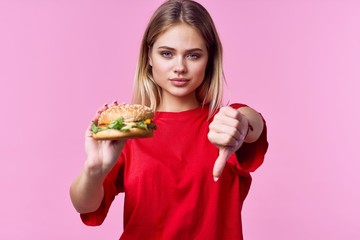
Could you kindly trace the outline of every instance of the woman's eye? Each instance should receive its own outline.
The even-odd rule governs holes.
[[[189,53],[188,58],[192,59],[196,59],[200,58],[200,55],[195,53],[191,54],[190,55]]]
[[[163,57],[170,58],[172,55],[172,53],[168,51],[164,51],[160,53]]]

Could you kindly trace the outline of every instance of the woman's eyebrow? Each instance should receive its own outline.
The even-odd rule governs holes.
[[[168,46],[159,46],[158,49],[164,49],[174,51],[176,51],[176,49]],[[201,51],[205,51],[203,49],[199,48],[193,48],[185,50],[185,52]]]
[[[175,48],[173,48],[166,46],[159,46],[158,49],[164,49],[171,50],[175,50]]]

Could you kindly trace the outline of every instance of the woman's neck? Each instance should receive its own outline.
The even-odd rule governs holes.
[[[200,104],[195,98],[187,99],[177,98],[174,98],[170,99],[162,99],[157,109],[157,111],[168,112],[178,112],[185,111],[189,110],[194,109],[200,106]]]

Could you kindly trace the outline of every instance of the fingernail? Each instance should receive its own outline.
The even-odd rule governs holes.
[[[217,182],[219,178],[220,177],[213,176],[214,181]]]

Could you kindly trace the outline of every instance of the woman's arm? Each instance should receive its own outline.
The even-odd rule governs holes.
[[[80,213],[94,212],[100,205],[104,196],[103,187],[104,176],[100,174],[94,173],[85,165],[84,168],[78,177],[75,179],[70,188],[70,195],[74,208]]]
[[[115,141],[107,140],[96,140],[92,138],[91,124],[85,132],[85,150],[87,157],[83,169],[70,186],[70,197],[75,209],[80,213],[92,212],[98,209],[104,196],[103,182],[106,176],[115,165],[124,146],[126,140],[119,140]],[[97,111],[92,122],[96,122],[102,112],[106,110],[109,106],[106,104]],[[117,105],[116,100],[112,105]]]
[[[107,140],[101,141],[92,139],[90,127],[86,130],[85,143],[85,148],[87,156],[87,159],[81,172],[73,182],[70,188],[70,196],[75,209],[80,213],[92,212],[98,209],[104,196],[103,183],[104,179],[116,163],[125,143],[125,140],[113,141]]]

